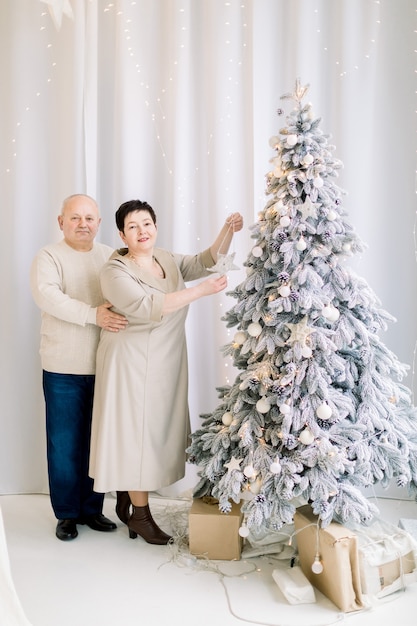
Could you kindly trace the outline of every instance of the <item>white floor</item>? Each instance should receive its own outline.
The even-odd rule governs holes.
[[[274,569],[288,566],[288,562],[271,555],[247,557],[244,550],[242,560],[233,562],[197,560],[189,554],[187,546],[187,527],[189,500],[152,498],[151,507],[157,520],[164,529],[177,535],[177,543],[173,546],[151,546],[141,539],[129,540],[127,529],[120,522],[117,531],[110,533],[95,532],[87,527],[79,526],[79,537],[71,542],[62,542],[55,538],[55,521],[47,495],[2,495],[0,502],[12,578],[18,599],[30,626],[118,626],[124,624],[146,626],[166,626],[179,623],[183,626],[234,626],[245,624],[272,626],[328,626],[334,624],[347,624],[351,626],[382,626],[389,624],[412,626],[417,624],[417,583],[413,583],[406,588],[381,600],[371,609],[354,613],[342,613],[317,590],[315,604],[289,605],[271,576]],[[417,520],[417,504],[409,500],[377,499],[382,519],[397,525],[400,518]],[[104,513],[116,522],[113,496],[106,497]],[[11,619],[0,626],[12,626],[23,623]]]

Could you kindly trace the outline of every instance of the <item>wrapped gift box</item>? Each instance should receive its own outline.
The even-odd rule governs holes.
[[[354,532],[335,522],[330,523],[325,529],[317,526],[317,518],[309,505],[298,507],[294,516],[294,524],[296,532],[296,540],[300,565],[304,574],[311,584],[324,594],[343,612],[350,612],[362,609],[365,605],[362,593],[357,538]],[[323,569],[322,573],[314,573],[311,568],[318,553]]]
[[[272,576],[284,596],[289,604],[298,604],[315,603],[316,601],[314,589],[313,587],[298,565],[287,569],[274,569],[272,572]]]
[[[362,590],[364,594],[377,598],[381,598],[407,586],[417,580],[417,543],[413,536],[403,529],[376,518],[369,526],[354,528],[358,541]]]
[[[218,501],[212,498],[193,499],[189,514],[189,545],[190,553],[198,557],[214,560],[240,560],[243,541],[239,534],[239,529],[242,523],[243,516],[240,505],[233,503],[231,512],[226,514],[221,512],[218,507]]]

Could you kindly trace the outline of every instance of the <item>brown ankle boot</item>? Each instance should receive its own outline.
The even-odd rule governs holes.
[[[125,524],[127,524],[130,514],[130,510],[131,502],[129,494],[127,491],[117,491],[117,501],[115,509],[117,515],[121,521]]]
[[[133,512],[128,521],[129,535],[131,539],[135,539],[139,535],[147,542],[152,544],[165,545],[170,541],[171,537],[160,529],[154,520],[149,509],[149,505],[139,507],[133,506]]]

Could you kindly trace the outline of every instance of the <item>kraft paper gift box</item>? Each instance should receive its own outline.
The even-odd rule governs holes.
[[[198,557],[214,560],[240,560],[243,541],[239,534],[239,529],[242,523],[243,517],[240,504],[232,503],[232,509],[230,513],[222,513],[218,507],[218,501],[212,498],[193,499],[189,514],[189,545],[190,553]]]
[[[350,612],[360,610],[366,606],[362,594],[357,538],[354,532],[335,522],[330,523],[326,528],[317,528],[317,518],[308,504],[295,509],[294,522],[299,560],[302,571],[311,584],[324,594],[328,598],[343,612]],[[319,557],[324,570],[317,575],[311,570],[317,553]]]
[[[358,539],[362,592],[374,599],[382,598],[403,588],[417,580],[417,542],[412,535],[402,528],[376,518],[368,527],[353,527]]]

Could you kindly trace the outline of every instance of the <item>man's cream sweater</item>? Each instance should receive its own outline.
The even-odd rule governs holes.
[[[87,375],[95,374],[95,365],[96,351],[101,330],[96,324],[97,307],[104,303],[100,287],[99,272],[113,251],[109,246],[99,243],[94,243],[93,250],[86,252],[76,251],[63,241],[49,245],[40,250],[32,263],[30,280],[33,299],[42,311],[40,352],[42,368],[50,372]]]

